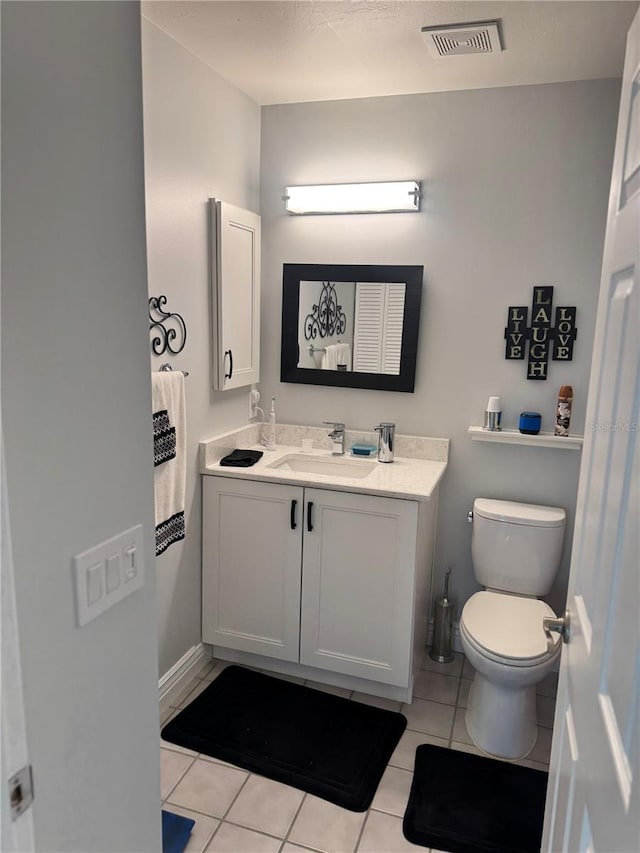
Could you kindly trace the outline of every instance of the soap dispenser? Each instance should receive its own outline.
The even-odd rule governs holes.
[[[395,423],[387,422],[383,422],[374,428],[378,433],[378,461],[386,464],[394,461]]]

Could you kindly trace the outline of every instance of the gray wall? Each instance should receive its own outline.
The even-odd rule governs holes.
[[[183,315],[188,329],[186,346],[178,356],[152,357],[153,370],[165,361],[190,372],[186,383],[187,418],[187,457],[186,540],[173,545],[157,561],[158,632],[160,673],[165,672],[201,639],[201,492],[197,461],[198,441],[248,422],[248,388],[216,393],[211,390],[211,351],[207,217],[207,200],[210,196],[259,213],[259,173],[260,107],[148,21],[142,19],[147,237],[150,295],[166,294],[169,308]]]
[[[583,430],[620,82],[611,80],[425,95],[273,106],[262,110],[261,187],[263,227],[262,398],[275,394],[280,422],[318,424],[324,420],[344,420],[350,428],[370,428],[381,420],[397,421],[398,432],[451,438],[450,464],[442,486],[438,521],[437,584],[447,563],[453,567],[453,589],[461,605],[476,589],[469,554],[470,529],[465,516],[477,495],[564,506],[569,518],[562,568],[549,600],[558,610],[564,603],[580,456],[578,452],[480,444],[469,440],[467,426],[481,423],[488,395],[502,395],[505,426],[515,426],[521,409],[541,410],[544,429],[551,429],[559,385],[573,384],[575,397],[572,431]],[[282,263],[424,264],[425,280],[415,394],[402,394],[279,383]],[[572,364],[551,363],[547,382],[526,381],[524,363],[504,361],[503,332],[508,304],[530,304],[533,285],[556,285],[555,304],[577,306],[579,335]],[[285,185],[393,179],[422,179],[424,197],[420,214],[288,217],[281,198]]]
[[[139,7],[134,2],[12,3],[2,3],[2,406],[28,741],[35,777],[34,823],[37,851],[159,851],[160,847],[160,806],[153,540],[152,457],[147,331]],[[75,628],[72,556],[137,523],[145,525],[145,583],[142,589],[82,629]]]

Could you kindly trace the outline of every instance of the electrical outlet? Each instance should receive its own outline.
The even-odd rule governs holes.
[[[250,391],[249,402],[249,419],[251,420],[256,417],[258,413],[257,409],[260,399],[260,392],[256,389],[252,388]]]

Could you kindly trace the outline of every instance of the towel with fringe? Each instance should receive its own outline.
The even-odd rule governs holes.
[[[153,427],[154,431],[154,479],[156,556],[160,555],[172,544],[185,538],[186,447],[185,380],[184,373],[177,371],[152,372]]]

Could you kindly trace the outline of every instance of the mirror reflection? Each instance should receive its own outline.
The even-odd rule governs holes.
[[[313,281],[301,279],[299,295],[298,334],[298,368],[350,372],[399,375],[402,343],[406,282]]]
[[[424,271],[422,266],[319,264],[283,264],[281,382],[410,392],[414,390],[420,312]]]

